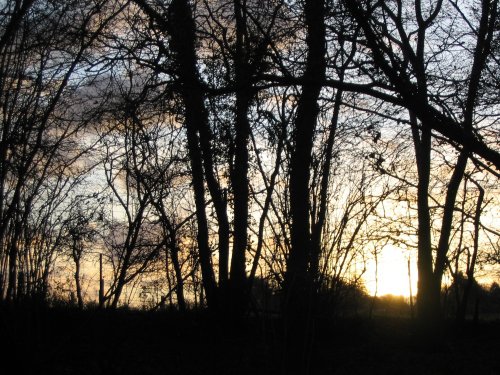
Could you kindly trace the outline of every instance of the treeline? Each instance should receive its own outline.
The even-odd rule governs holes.
[[[448,275],[455,284],[462,318],[476,283],[477,268],[492,270],[500,260],[498,222],[500,29],[498,0],[464,2],[290,0],[118,1],[6,0],[0,8],[0,296],[5,302],[29,298],[45,301],[67,287],[81,309],[90,302],[115,309],[136,294],[153,301],[152,309],[169,304],[183,311],[190,306],[205,307],[216,313],[240,316],[258,308],[257,284],[265,283],[280,300],[274,307],[293,328],[289,334],[300,342],[326,297],[336,299],[348,288],[360,289],[368,261],[376,262],[384,246],[396,246],[418,260],[417,316],[428,323],[442,318],[442,278]]]

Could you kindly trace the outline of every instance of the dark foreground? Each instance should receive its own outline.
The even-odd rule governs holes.
[[[191,313],[183,315],[173,312],[150,313],[133,311],[77,311],[60,309],[20,308],[2,307],[0,339],[3,346],[0,352],[2,374],[264,374],[282,374],[284,338],[281,320],[249,318],[241,322],[213,318],[203,313]],[[500,322],[480,322],[478,326],[471,325],[459,328],[448,322],[430,337],[425,337],[409,319],[395,318],[381,318],[371,319],[354,318],[316,322],[314,345],[310,349],[310,374],[500,374]]]

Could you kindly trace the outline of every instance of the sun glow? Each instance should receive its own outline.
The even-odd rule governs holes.
[[[390,245],[386,245],[380,252],[377,257],[377,262],[373,259],[368,262],[364,280],[368,291],[370,295],[376,295],[380,296],[389,294],[407,297],[411,295],[415,296],[417,291],[417,271],[416,260],[406,251]],[[410,272],[408,272],[408,262],[410,265]]]

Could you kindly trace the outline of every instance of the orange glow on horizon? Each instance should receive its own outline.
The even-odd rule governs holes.
[[[409,252],[387,244],[381,251],[378,256],[378,268],[374,260],[370,260],[367,265],[367,269],[364,278],[365,284],[369,294],[380,296],[390,294],[397,296],[403,296],[407,298],[412,294],[415,299],[417,291],[417,282],[418,278],[416,261],[416,257],[410,256],[411,294],[410,292],[410,278],[408,274],[408,266]]]

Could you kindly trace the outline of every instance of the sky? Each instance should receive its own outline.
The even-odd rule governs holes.
[[[410,297],[410,282],[408,272],[408,259],[410,259],[411,291],[414,297],[417,291],[417,268],[416,257],[413,253],[411,254],[406,250],[400,249],[392,245],[386,245],[381,251],[378,257],[378,268],[376,265],[375,260],[369,259],[364,277],[367,290],[370,295],[375,295],[375,292],[378,296],[389,294]]]

